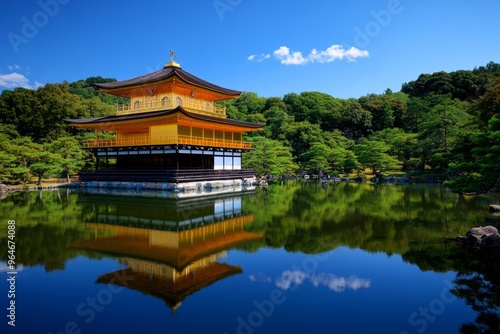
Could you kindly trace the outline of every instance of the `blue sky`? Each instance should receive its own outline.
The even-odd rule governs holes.
[[[382,93],[388,88],[399,92],[402,83],[414,80],[422,73],[468,69],[484,65],[491,61],[500,63],[500,1],[496,0],[354,0],[348,1],[326,0],[297,1],[291,0],[188,0],[180,1],[158,0],[137,1],[27,0],[8,0],[0,4],[0,90],[20,86],[32,88],[48,83],[71,82],[93,76],[111,77],[120,80],[132,78],[161,68],[169,59],[169,50],[173,49],[183,69],[201,78],[230,89],[256,92],[260,97],[281,96],[291,92],[319,91],[341,98],[357,98],[370,93]]]

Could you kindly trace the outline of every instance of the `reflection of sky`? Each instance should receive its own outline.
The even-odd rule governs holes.
[[[275,282],[275,285],[279,288],[286,291],[293,286],[299,286],[308,280],[315,287],[327,286],[331,291],[338,292],[342,292],[346,290],[351,290],[355,291],[362,288],[370,288],[372,280],[368,279],[359,278],[355,276],[345,277],[339,277],[329,273],[309,274],[303,271],[297,270],[285,270],[282,274]],[[272,282],[270,277],[263,275],[252,275],[248,277],[251,281]]]

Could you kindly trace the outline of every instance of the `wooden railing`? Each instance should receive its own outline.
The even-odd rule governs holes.
[[[158,145],[170,145],[174,144],[189,145],[194,145],[212,147],[234,148],[243,149],[251,149],[253,145],[249,142],[237,141],[199,137],[181,136],[165,136],[161,137],[154,137],[152,138],[148,137],[124,139],[110,139],[88,140],[82,142],[83,148],[92,148],[115,147],[137,146]]]
[[[140,102],[129,104],[117,104],[116,115],[123,115],[143,112],[156,111],[174,108],[178,106],[181,106],[189,110],[190,109],[209,115],[222,117],[226,117],[226,107],[219,107],[211,105],[205,105],[198,103],[186,101],[182,101],[182,102],[169,99],[170,100],[150,101]]]

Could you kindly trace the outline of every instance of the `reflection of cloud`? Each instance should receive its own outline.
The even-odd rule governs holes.
[[[283,290],[288,290],[293,285],[302,285],[308,279],[315,287],[324,286],[328,287],[331,291],[338,292],[342,292],[347,289],[355,291],[362,288],[370,288],[371,282],[369,279],[363,279],[352,276],[348,278],[344,277],[338,277],[332,274],[322,273],[316,275],[314,274],[308,274],[302,271],[295,270],[291,271],[284,271],[279,279],[276,280],[276,286]]]
[[[263,274],[259,274],[255,275],[253,274],[249,276],[249,280],[253,282],[258,282],[269,283],[272,281],[271,277],[266,276]]]

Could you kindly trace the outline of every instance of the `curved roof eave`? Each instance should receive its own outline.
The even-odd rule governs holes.
[[[140,76],[135,78],[119,81],[104,83],[97,83],[96,86],[104,90],[112,90],[159,82],[167,79],[173,76],[177,77],[186,83],[223,94],[233,96],[239,96],[242,92],[240,91],[228,89],[211,83],[195,76],[175,66],[168,66],[160,70]]]
[[[115,122],[140,119],[143,118],[149,118],[173,114],[179,112],[189,117],[200,120],[211,122],[255,129],[262,128],[266,124],[259,123],[255,123],[211,116],[194,113],[187,111],[180,106],[173,109],[159,111],[113,116],[106,116],[97,118],[81,119],[64,119],[65,122],[76,125],[95,124],[110,122]]]

